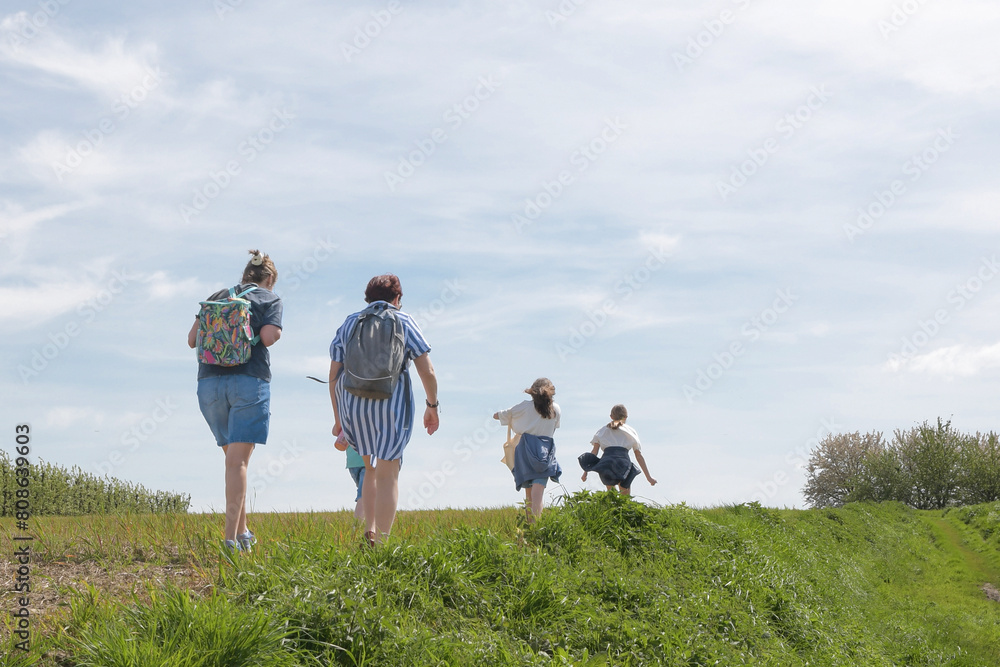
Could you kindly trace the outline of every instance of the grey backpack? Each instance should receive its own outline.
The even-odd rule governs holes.
[[[384,302],[376,302],[361,312],[345,345],[344,366],[344,388],[353,395],[373,399],[387,399],[391,397],[403,368],[405,357],[405,336],[402,325],[396,313],[396,309]]]

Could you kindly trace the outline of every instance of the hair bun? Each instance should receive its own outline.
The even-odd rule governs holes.
[[[252,257],[250,263],[255,266],[261,266],[264,262],[264,256],[257,250],[250,251]]]

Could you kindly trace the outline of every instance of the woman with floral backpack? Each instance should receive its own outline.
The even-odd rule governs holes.
[[[272,291],[278,274],[272,259],[257,250],[250,250],[251,257],[244,270],[240,283],[229,289],[218,291],[203,302],[198,316],[188,335],[188,345],[198,350],[198,397],[200,409],[225,456],[226,515],[224,537],[226,547],[233,551],[249,551],[256,538],[246,525],[247,466],[256,444],[266,444],[270,413],[270,373],[268,348],[281,337],[282,300]]]

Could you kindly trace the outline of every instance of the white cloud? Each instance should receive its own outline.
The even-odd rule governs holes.
[[[81,425],[99,428],[106,418],[102,412],[92,407],[61,406],[49,409],[45,415],[45,422],[48,427],[62,430]]]
[[[1000,367],[1000,343],[976,347],[958,345],[942,348],[907,359],[893,359],[886,363],[886,369],[893,372],[904,370],[910,373],[949,377],[967,377],[976,375],[988,369]]]
[[[68,203],[51,205],[29,211],[12,200],[6,200],[0,201],[0,238],[29,231],[38,224],[60,218],[68,214],[94,204],[93,200],[80,200]]]
[[[275,372],[290,373],[303,376],[310,375],[323,380],[327,379],[331,359],[326,355],[319,355],[307,356],[284,353],[274,355],[272,367]]]
[[[33,327],[66,313],[73,312],[79,307],[98,293],[98,288],[91,284],[82,284],[70,281],[27,287],[0,287],[0,300],[9,307],[8,315],[4,320],[5,327],[8,331]]]
[[[662,253],[671,253],[675,251],[680,244],[682,239],[681,235],[658,232],[644,231],[640,233],[640,241],[643,246]]]
[[[32,26],[32,19],[25,11],[4,17],[0,25],[0,59],[65,79],[104,95],[116,96],[123,94],[146,77],[151,64],[157,60],[157,47],[149,41],[134,47],[126,47],[124,37],[107,37],[102,45],[95,49],[81,47],[65,38],[51,25],[38,29],[30,40],[23,40],[23,34]]]
[[[178,297],[196,297],[208,294],[210,288],[195,278],[178,279],[171,276],[165,271],[156,271],[142,279],[148,286],[150,297],[157,300],[169,300]]]

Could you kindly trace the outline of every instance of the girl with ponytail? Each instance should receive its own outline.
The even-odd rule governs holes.
[[[636,431],[626,424],[628,413],[624,405],[618,404],[613,407],[610,415],[611,421],[599,430],[592,439],[593,451],[581,455],[578,460],[584,472],[581,480],[586,481],[590,472],[597,472],[603,484],[611,491],[617,486],[622,494],[629,495],[632,482],[641,471],[631,461],[628,451],[633,451],[644,475],[651,486],[658,482],[650,476],[646,463],[640,451],[640,443]],[[603,452],[602,457],[598,458],[598,450]]]

